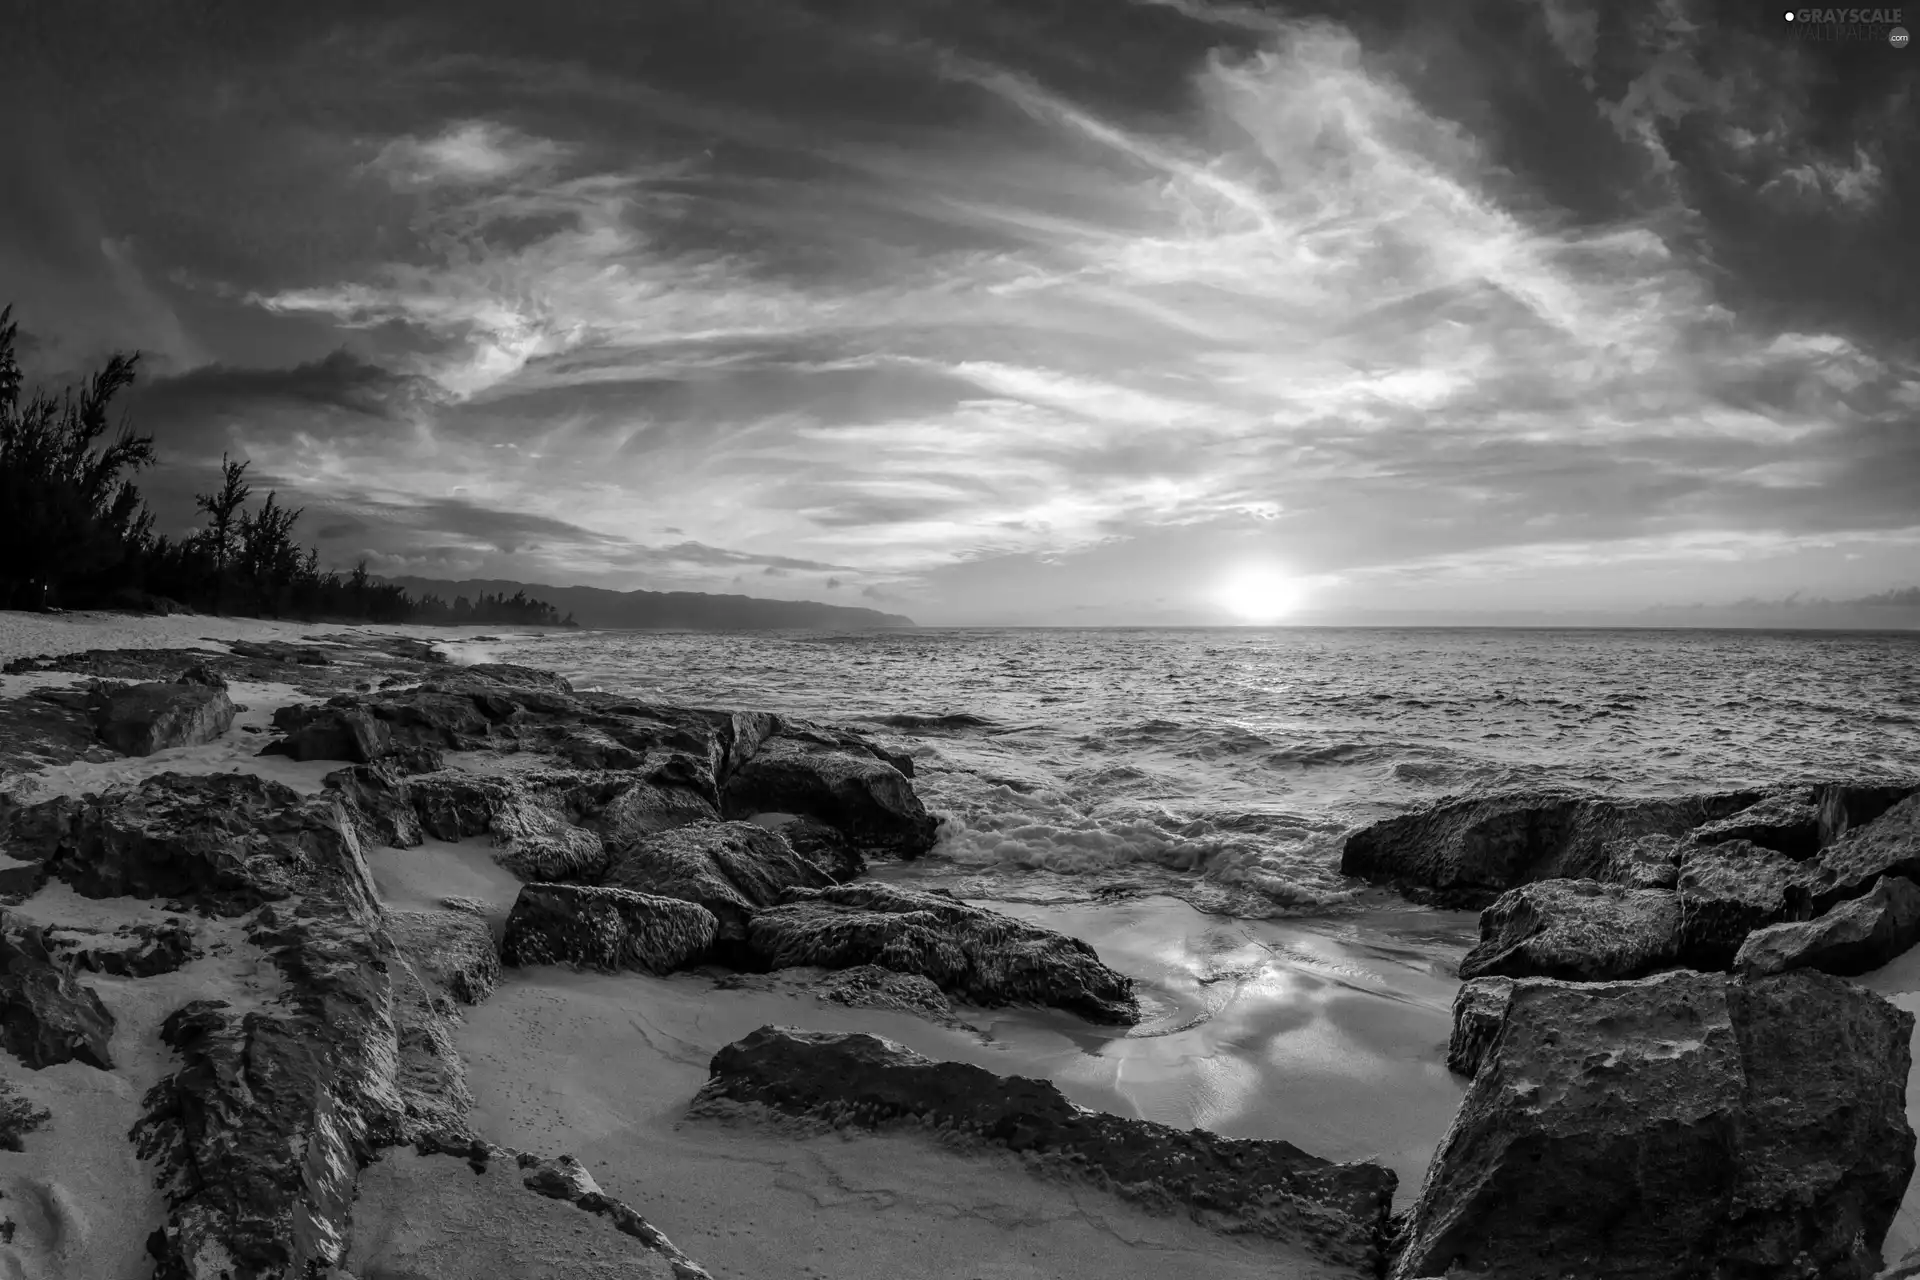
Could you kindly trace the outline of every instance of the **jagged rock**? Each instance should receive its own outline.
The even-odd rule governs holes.
[[[41,930],[0,913],[0,1044],[28,1067],[37,1070],[74,1060],[104,1070],[112,1070],[111,1041],[116,1021],[92,988],[78,984],[69,966],[50,955]]]
[[[1899,876],[1882,876],[1867,895],[1838,903],[1815,920],[1777,924],[1749,933],[1734,960],[1735,971],[1752,977],[1807,967],[1842,976],[1860,975],[1887,963],[1920,942],[1920,887]]]
[[[874,965],[862,965],[828,974],[809,989],[819,998],[851,1007],[887,1009],[910,1013],[942,1025],[964,1026],[955,1014],[947,997],[929,978],[915,974],[902,974]]]
[[[797,853],[819,867],[836,883],[847,883],[865,874],[868,868],[864,856],[835,828],[814,818],[795,816],[780,824],[777,828]]]
[[[822,743],[806,737],[768,739],[728,776],[722,795],[722,809],[729,817],[749,817],[761,813],[791,813],[815,818],[836,828],[855,847],[912,858],[933,848],[938,822],[927,812],[905,776],[893,763],[874,754],[858,755],[838,743]]]
[[[1452,1029],[1449,1041],[1447,1063],[1450,1070],[1470,1078],[1475,1075],[1491,1048],[1494,1038],[1505,1021],[1515,979],[1504,977],[1480,977],[1464,982],[1456,993],[1452,1008]]]
[[[865,882],[813,890],[788,890],[783,904],[756,914],[748,925],[749,946],[767,968],[809,965],[837,969],[873,964],[898,972],[923,975],[957,998],[982,1006],[1033,1004],[1062,1008],[1098,1023],[1129,1025],[1140,1018],[1132,980],[1107,968],[1085,942],[935,893],[904,889],[880,883]]]
[[[1728,970],[1743,941],[1751,930],[1789,918],[1791,907],[1788,894],[1800,866],[1791,858],[1743,839],[1734,839],[1686,852],[1674,892],[1680,906],[1680,934],[1683,959],[1689,966],[1705,970]]]
[[[1913,1015],[1839,979],[1806,971],[1750,980],[1680,970],[1635,982],[1575,983],[1529,978],[1514,983],[1505,1014],[1405,1223],[1394,1280],[1457,1273],[1517,1277],[1600,1275],[1627,1280],[1768,1276],[1866,1280],[1879,1264],[1878,1249],[1914,1170],[1913,1136],[1904,1111]]]
[[[1607,873],[1609,846],[1647,835],[1683,836],[1702,824],[1738,812],[1762,798],[1762,791],[1740,791],[1666,799],[1611,800],[1569,793],[1529,792],[1477,798],[1444,800],[1424,810],[1383,820],[1351,833],[1344,844],[1341,874],[1395,887],[1414,899],[1467,908],[1484,907],[1501,893],[1530,881],[1561,878],[1598,878]]]
[[[124,755],[143,757],[161,750],[210,742],[230,729],[236,711],[224,688],[198,683],[144,683],[112,689],[104,685],[92,712],[99,739]]]
[[[415,847],[424,842],[424,832],[411,789],[395,770],[384,763],[356,765],[327,774],[323,780],[323,786],[339,795],[362,843],[401,849]]]
[[[460,1002],[478,1004],[493,992],[501,976],[501,965],[491,932],[483,919],[464,911],[387,911],[388,927],[401,951]]]
[[[24,1150],[24,1136],[41,1127],[51,1119],[51,1112],[34,1104],[29,1099],[21,1095],[16,1085],[10,1080],[0,1077],[0,1151],[20,1152]]]
[[[513,779],[452,772],[410,778],[404,785],[424,830],[439,839],[454,840],[490,833],[497,849],[495,860],[525,882],[593,880],[604,874],[609,860],[603,837],[568,820],[568,809],[577,805],[570,791],[583,784],[578,775],[542,774]]]
[[[1712,845],[1734,840],[1743,840],[1799,861],[1818,853],[1822,843],[1820,813],[1809,789],[1777,792],[1734,814],[1702,825],[1690,834],[1695,845]]]
[[[685,901],[613,888],[555,884],[529,884],[522,888],[508,916],[502,950],[505,963],[516,966],[561,963],[613,972],[630,969],[664,975],[699,959],[711,948],[717,931],[717,920],[704,907]]]
[[[322,760],[345,760],[363,764],[378,761],[394,752],[395,746],[390,727],[364,707],[332,705],[317,707],[294,705],[279,708],[272,715],[273,726],[285,736],[261,749],[260,755],[281,754],[297,761]]]
[[[314,666],[332,665],[332,659],[325,650],[316,646],[304,645],[283,641],[258,641],[236,640],[229,643],[229,647],[234,656],[291,664]]]
[[[714,915],[718,923],[717,946],[744,952],[748,921],[756,911],[777,904],[785,890],[795,887],[821,888],[834,882],[821,869],[797,854],[781,834],[747,822],[707,822],[646,835],[627,847],[615,860],[604,881],[611,886],[699,903]]]
[[[193,664],[180,673],[177,679],[177,683],[189,685],[197,685],[212,689],[224,690],[228,689],[228,682],[216,669],[202,660]]]
[[[510,804],[495,814],[490,827],[498,847],[493,859],[523,881],[541,883],[597,879],[605,873],[610,858],[601,835],[572,824],[557,813],[532,803]]]
[[[862,1126],[907,1123],[960,1134],[1099,1181],[1122,1195],[1159,1204],[1172,1202],[1221,1230],[1256,1234],[1303,1245],[1330,1262],[1374,1273],[1381,1264],[1396,1177],[1372,1164],[1333,1164],[1282,1141],[1232,1139],[1084,1110],[1070,1103],[1050,1081],[999,1075],[969,1064],[930,1060],[896,1043],[862,1033],[820,1032],[768,1026],[722,1048],[712,1060],[709,1080],[695,1100],[696,1111],[719,1110],[723,1104],[759,1104],[793,1115]]]
[[[88,897],[129,896],[190,901],[197,910],[234,917],[320,882],[352,884],[358,911],[371,915],[375,894],[352,829],[336,797],[303,797],[286,786],[249,774],[190,775],[163,773],[142,779],[137,787],[76,800],[60,797],[23,808],[9,828],[9,853],[44,862],[51,875]]]
[[[176,917],[160,922],[134,922],[119,926],[109,938],[84,941],[66,938],[67,929],[58,930],[58,944],[71,949],[68,959],[75,968],[119,977],[143,978],[176,971],[199,955],[195,942],[195,928],[189,921]]]
[[[575,689],[567,679],[553,672],[509,663],[471,664],[460,669],[460,675],[469,678],[476,678],[512,688],[542,690],[555,694],[570,695]]]
[[[1920,792],[1894,805],[1865,825],[1853,827],[1804,867],[1794,886],[1793,897],[1802,914],[1822,913],[1836,903],[1865,893],[1882,875],[1894,875],[1920,882]]]
[[[1679,962],[1682,912],[1674,893],[1657,889],[1635,889],[1588,880],[1553,879],[1530,883],[1505,893],[1480,915],[1480,940],[1459,965],[1463,980],[1492,974],[1513,977],[1542,976],[1584,981],[1641,977]]]
[[[622,786],[586,823],[600,833],[609,848],[618,849],[655,833],[694,823],[720,821],[719,808],[699,788],[634,779]]]
[[[1825,848],[1854,828],[1869,824],[1903,800],[1920,792],[1920,780],[1901,783],[1826,783],[1814,787],[1814,803],[1819,815],[1821,848]]]
[[[1674,836],[1653,834],[1610,843],[1606,848],[1607,864],[1599,879],[1639,889],[1674,889],[1677,879],[1684,844]]]

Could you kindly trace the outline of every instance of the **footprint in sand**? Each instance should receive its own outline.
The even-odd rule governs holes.
[[[59,1183],[43,1179],[19,1178],[8,1180],[0,1194],[0,1278],[12,1280],[81,1280],[91,1234],[91,1222],[77,1197]]]

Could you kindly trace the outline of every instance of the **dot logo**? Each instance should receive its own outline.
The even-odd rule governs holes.
[[[1899,50],[1907,47],[1910,39],[1908,31],[1903,27],[1895,27],[1889,34],[1889,43],[1894,49]]]

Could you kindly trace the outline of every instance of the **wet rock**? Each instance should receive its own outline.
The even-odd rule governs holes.
[[[1809,789],[1776,792],[1738,812],[1702,825],[1690,834],[1695,845],[1710,845],[1739,840],[1782,854],[1797,861],[1812,857],[1822,846],[1820,812]]]
[[[1882,875],[1894,875],[1920,882],[1920,792],[1893,805],[1869,823],[1851,828],[1803,869],[1793,888],[1793,898],[1802,915],[1822,913],[1838,902],[1866,893]]]
[[[1507,890],[1538,879],[1604,877],[1610,861],[1609,846],[1650,835],[1682,837],[1700,825],[1737,812],[1762,799],[1764,792],[1744,791],[1666,799],[1612,800],[1570,793],[1526,792],[1480,798],[1444,800],[1428,808],[1372,824],[1349,834],[1342,853],[1341,874],[1395,887],[1416,900],[1468,908],[1483,907]]]
[[[1607,864],[1599,879],[1641,889],[1673,889],[1677,882],[1684,843],[1680,839],[1667,835],[1646,835],[1610,843],[1607,847]]]
[[[809,965],[837,969],[873,964],[901,973],[922,975],[962,1001],[988,1007],[1027,1004],[1062,1008],[1097,1023],[1129,1025],[1139,1020],[1132,980],[1106,967],[1086,942],[934,893],[904,889],[880,883],[864,882],[813,890],[789,890],[784,904],[756,914],[748,926],[749,945],[765,968]]]
[[[1792,909],[1788,896],[1800,866],[1793,859],[1741,838],[1690,850],[1685,854],[1675,892],[1680,908],[1680,935],[1683,960],[1692,967],[1707,970],[1728,970],[1743,941],[1751,930],[1788,919]]]
[[[712,946],[718,922],[704,907],[685,901],[613,888],[555,884],[529,884],[522,888],[508,916],[501,954],[508,965],[563,964],[612,972],[629,970],[662,975],[701,959]]]
[[[1763,1276],[1866,1280],[1879,1264],[1878,1249],[1914,1169],[1913,1138],[1904,1110],[1913,1015],[1838,979],[1807,971],[1750,980],[1678,970],[1636,982],[1572,983],[1530,978],[1514,983],[1504,1019],[1428,1172],[1391,1273],[1395,1280],[1454,1273],[1520,1277],[1594,1275],[1649,1280]]]
[[[1550,977],[1584,981],[1641,977],[1679,962],[1682,910],[1674,893],[1657,889],[1635,889],[1588,880],[1541,880],[1506,892],[1480,915],[1480,941],[1461,962],[1459,973],[1464,980],[1493,974],[1511,977]]]
[[[937,825],[897,765],[874,754],[856,754],[837,742],[823,742],[805,736],[769,738],[728,776],[722,795],[722,810],[727,816],[745,818],[761,813],[791,813],[815,818],[842,833],[849,843],[863,850],[913,858],[934,847]]]
[[[110,936],[75,939],[66,938],[67,930],[59,930],[59,942],[69,950],[68,958],[73,968],[127,978],[145,978],[176,971],[199,956],[194,925],[185,919],[176,917],[161,921],[141,921],[121,925]]]
[[[436,911],[387,911],[387,925],[401,951],[429,977],[460,1002],[472,1005],[485,1000],[497,986],[502,969],[492,934],[484,920],[472,913],[454,910]]]
[[[45,863],[49,872],[85,896],[180,900],[212,915],[235,916],[317,886],[350,896],[358,912],[371,917],[375,894],[350,823],[335,797],[304,797],[284,785],[249,774],[191,775],[164,773],[142,779],[137,787],[76,800],[57,798],[23,808],[10,829],[9,853]]]
[[[147,683],[110,689],[104,685],[92,713],[100,740],[126,756],[144,757],[161,750],[202,744],[218,738],[230,728],[236,711],[224,688],[198,683]]]
[[[0,913],[0,1045],[30,1068],[37,1070],[74,1060],[104,1070],[112,1070],[111,1041],[116,1021],[92,988],[79,984],[68,965],[51,956],[41,930]]]
[[[1470,1078],[1475,1075],[1491,1049],[1494,1040],[1507,1015],[1507,1010],[1514,987],[1514,979],[1505,977],[1481,977],[1465,981],[1456,993],[1452,1008],[1452,1028],[1448,1049],[1447,1063],[1450,1070]]]
[[[885,1009],[909,1013],[942,1025],[967,1026],[956,1015],[948,998],[930,979],[916,974],[902,974],[874,965],[864,965],[831,973],[812,985],[810,991],[821,999],[850,1007]]]
[[[1884,876],[1865,896],[1840,902],[1815,920],[1777,924],[1749,933],[1734,960],[1734,970],[1750,977],[1808,967],[1843,976],[1862,974],[1886,964],[1920,942],[1920,888],[1902,877]]]
[[[1178,1206],[1220,1230],[1251,1233],[1303,1245],[1330,1262],[1372,1273],[1381,1265],[1395,1176],[1372,1164],[1333,1164],[1280,1141],[1237,1140],[1089,1111],[1073,1105],[1048,1081],[996,1074],[969,1064],[933,1061],[893,1042],[865,1034],[763,1027],[717,1052],[695,1106],[699,1112],[719,1111],[727,1104],[760,1104],[791,1115],[868,1127],[904,1123],[946,1131],[1016,1152],[1042,1166],[1097,1180],[1125,1197]]]
[[[18,1087],[10,1080],[0,1077],[0,1151],[20,1152],[24,1150],[24,1137],[45,1125],[52,1117],[47,1109],[36,1105],[20,1093]]]
[[[610,886],[696,902],[712,913],[718,922],[717,948],[745,956],[748,921],[758,910],[778,904],[784,891],[793,887],[820,888],[834,883],[821,869],[795,852],[782,835],[749,822],[706,822],[642,836],[616,857],[604,881]]]

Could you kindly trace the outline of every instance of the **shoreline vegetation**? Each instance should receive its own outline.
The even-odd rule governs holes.
[[[28,395],[17,353],[19,326],[9,307],[0,310],[0,547],[0,609],[118,609],[166,614],[183,611],[311,621],[443,625],[573,626],[550,604],[519,591],[446,599],[430,594],[415,595],[369,574],[364,560],[347,574],[320,569],[317,548],[298,544],[293,531],[303,511],[283,506],[273,490],[255,507],[245,461],[223,457],[220,486],[194,500],[207,523],[181,539],[155,533],[155,516],[133,478],[156,460],[153,438],[109,421],[116,398],[136,380],[138,354],[116,354],[79,387]]]

